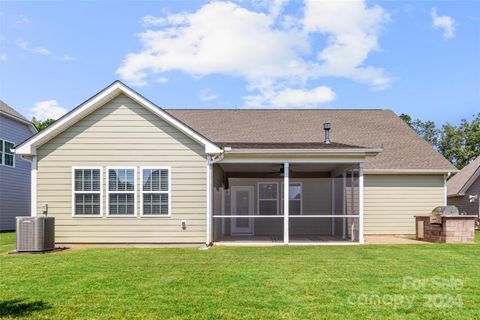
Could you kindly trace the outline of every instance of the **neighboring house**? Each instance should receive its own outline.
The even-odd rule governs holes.
[[[31,166],[29,161],[23,159],[12,151],[15,146],[28,138],[37,132],[32,123],[12,108],[0,100],[0,230],[15,230],[15,216],[29,216],[31,211],[30,202],[30,188],[31,184],[30,175]]]
[[[464,212],[470,215],[476,215],[480,217],[480,156],[473,161],[454,176],[447,181],[448,199],[448,204],[457,206],[460,212]]]
[[[446,177],[457,170],[390,110],[163,110],[123,84],[117,81],[74,109],[48,128],[18,146],[16,152],[33,160],[32,198],[34,210],[31,215],[42,215],[42,205],[48,204],[48,215],[56,218],[56,238],[59,243],[295,243],[300,244],[362,242],[365,234],[415,234],[414,216],[428,214],[434,207],[446,204]],[[330,138],[324,136],[324,123],[331,123]]]

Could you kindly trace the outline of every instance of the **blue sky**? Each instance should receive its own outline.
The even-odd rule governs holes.
[[[57,116],[71,109],[115,80],[120,79],[160,106],[167,108],[314,108],[385,108],[426,120],[458,122],[462,118],[470,118],[480,110],[480,1],[432,1],[410,2],[403,1],[307,2],[281,1],[187,2],[160,1],[134,2],[121,1],[47,2],[0,1],[0,98],[26,116]]]

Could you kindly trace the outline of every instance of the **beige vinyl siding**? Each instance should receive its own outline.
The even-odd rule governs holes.
[[[419,215],[428,215],[434,207],[444,205],[445,198],[444,179],[443,175],[365,175],[364,180],[364,226],[365,234],[415,234],[415,228],[414,216]]]
[[[47,202],[49,206],[49,215],[56,217],[56,241],[67,243],[81,242],[122,243],[130,242],[155,243],[206,242],[206,155],[202,146],[126,96],[120,95],[95,111],[38,149],[37,198],[37,213],[41,215],[41,205]],[[103,191],[102,196],[103,217],[92,218],[72,217],[72,166],[103,166]],[[171,166],[171,217],[140,217],[141,203],[140,166]],[[107,173],[105,169],[109,166],[137,167],[137,190],[136,195],[137,217],[106,217],[107,203]],[[187,230],[182,230],[181,220],[187,220]]]

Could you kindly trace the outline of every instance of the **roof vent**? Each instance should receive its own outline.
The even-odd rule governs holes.
[[[329,122],[323,124],[323,125],[325,136],[324,142],[325,144],[329,144],[331,143],[330,139],[330,135],[331,123],[327,123]]]

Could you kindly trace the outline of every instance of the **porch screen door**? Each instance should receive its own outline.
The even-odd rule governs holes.
[[[231,214],[234,216],[253,216],[254,210],[253,191],[253,187],[249,186],[231,186]],[[242,234],[249,235],[253,234],[253,218],[243,217],[238,218],[232,218],[231,233],[234,234]]]

